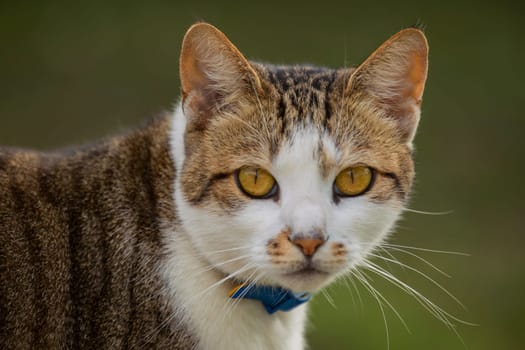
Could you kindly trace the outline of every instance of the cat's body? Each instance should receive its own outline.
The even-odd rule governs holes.
[[[426,72],[426,43],[421,32],[412,29],[398,33],[357,69],[331,69],[304,67],[277,67],[248,62],[220,32],[205,23],[192,26],[184,41],[180,64],[183,100],[174,113],[158,118],[139,130],[91,146],[54,154],[0,149],[0,348],[63,348],[262,349],[303,350],[306,304],[287,312],[267,313],[258,300],[228,299],[228,292],[240,282],[286,288],[293,291],[315,292],[361,262],[367,254],[387,235],[400,213],[408,195],[414,173],[411,152]],[[264,178],[271,186],[260,193]]]
[[[169,152],[169,118],[163,118],[155,121],[142,130],[89,147],[53,154],[41,154],[36,152],[0,150],[0,349],[148,348],[147,344],[156,344],[158,348],[190,348],[190,335],[173,334],[163,322],[168,315],[168,305],[163,296],[164,287],[157,272],[163,256],[162,243],[162,227],[176,224],[176,215],[171,198],[174,178],[174,168]]]

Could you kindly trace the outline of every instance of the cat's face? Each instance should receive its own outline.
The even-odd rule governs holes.
[[[181,75],[184,103],[175,125],[175,147],[178,176],[176,193],[180,219],[196,250],[210,266],[237,280],[284,287],[296,291],[315,291],[347,272],[366,257],[390,231],[405,204],[414,173],[411,155],[411,143],[417,124],[420,103],[426,72],[426,43],[421,33],[414,30],[402,32],[381,47],[360,68],[335,70],[304,67],[276,67],[248,62],[219,31],[209,25],[201,24],[191,28],[185,39],[181,61]]]

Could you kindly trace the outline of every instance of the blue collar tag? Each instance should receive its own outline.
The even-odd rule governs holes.
[[[243,298],[261,301],[266,310],[270,315],[278,311],[289,311],[311,299],[311,294],[307,292],[301,293],[295,293],[289,290],[278,287],[262,286],[251,284],[242,284],[232,289],[229,293],[229,297],[234,299]]]

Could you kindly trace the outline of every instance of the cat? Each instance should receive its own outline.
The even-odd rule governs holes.
[[[223,33],[208,23],[198,23],[189,28],[183,41],[179,66],[182,98],[175,110],[148,121],[142,128],[86,146],[48,153],[1,147],[0,153],[0,349],[249,349],[305,350],[304,330],[309,296],[351,271],[387,237],[408,199],[414,175],[411,145],[417,128],[428,63],[428,44],[420,29],[409,28],[396,33],[357,68],[330,69],[312,66],[277,66],[248,61]]]

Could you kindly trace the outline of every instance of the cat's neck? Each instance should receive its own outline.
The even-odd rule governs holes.
[[[271,315],[267,313],[262,304],[258,301],[244,299],[240,300],[228,299],[228,293],[233,285],[230,281],[221,282],[225,278],[222,273],[214,269],[210,269],[209,264],[203,260],[193,246],[186,232],[179,231],[170,233],[174,238],[168,248],[170,258],[165,266],[164,276],[167,282],[172,298],[174,311],[176,315],[175,319],[183,319],[193,331],[195,337],[199,342],[199,349],[214,349],[219,350],[242,349],[251,350],[262,349],[289,350],[304,350],[303,337],[303,331],[306,312],[306,305],[301,306],[289,312],[278,312]]]
[[[302,350],[304,346],[303,336],[306,313],[306,304],[288,312],[279,312],[269,315],[260,302],[246,299],[238,300],[228,299],[228,293],[234,286],[232,281],[226,278],[223,273],[215,269],[201,256],[192,243],[190,234],[181,222],[175,232],[166,232],[168,255],[169,259],[164,266],[164,276],[173,300],[173,307],[178,319],[183,319],[194,332],[195,339],[199,339],[200,349],[248,349]],[[181,109],[177,108],[175,114],[175,121],[172,136],[172,150],[177,165],[182,165],[183,159],[182,145],[183,117]],[[181,194],[178,184],[175,185],[175,200],[180,218],[184,217],[185,207],[188,205]]]

